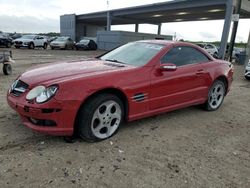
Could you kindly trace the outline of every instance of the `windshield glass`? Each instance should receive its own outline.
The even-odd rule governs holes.
[[[54,41],[65,41],[69,38],[66,37],[59,37]]]
[[[87,39],[82,39],[82,41],[81,39],[79,43],[81,43],[86,45],[91,41]]]
[[[127,64],[129,65],[140,66],[147,64],[154,56],[164,48],[164,45],[150,43],[140,42],[132,42],[134,43],[129,43],[114,50],[106,54],[101,57],[102,60],[110,61]]]
[[[23,38],[21,39],[32,39],[36,37],[33,35],[25,35],[21,37]]]

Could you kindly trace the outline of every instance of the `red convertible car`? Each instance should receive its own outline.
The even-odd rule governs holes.
[[[8,92],[7,97],[8,102],[11,107],[20,114],[24,125],[36,131],[52,135],[70,136],[76,133],[85,140],[91,142],[100,141],[108,138],[114,135],[118,130],[123,121],[130,121],[194,105],[203,104],[208,111],[213,111],[218,109],[221,105],[230,88],[233,78],[233,65],[228,62],[215,59],[205,51],[199,47],[188,43],[154,40],[150,41],[140,41],[129,43],[94,59],[87,59],[83,61],[76,61],[55,63],[29,70],[18,77],[14,82]]]

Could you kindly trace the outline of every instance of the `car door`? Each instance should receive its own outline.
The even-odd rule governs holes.
[[[43,46],[44,44],[44,38],[41,36],[37,36],[35,41],[35,45],[38,46]]]
[[[197,49],[193,47],[189,46],[175,46],[171,49],[164,55],[159,63],[153,71],[151,76],[150,109],[154,110],[162,108],[166,108],[187,106],[191,104],[197,103],[205,99],[207,94],[205,94],[206,88],[204,86],[206,78],[204,77],[205,73],[200,63],[210,61],[209,58]],[[176,70],[171,70],[165,71],[159,70],[159,66],[165,65],[164,64],[168,65],[173,64],[177,66]]]

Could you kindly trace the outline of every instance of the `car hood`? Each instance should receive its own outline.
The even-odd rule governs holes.
[[[128,69],[135,68],[132,66],[124,65],[105,61],[96,59],[91,59],[87,60],[66,62],[52,63],[27,70],[26,72],[21,75],[19,79],[31,86],[33,86],[39,84],[47,84],[45,83],[52,84],[50,83],[55,84],[54,82],[58,82],[68,80],[70,80],[92,76],[100,74],[110,74],[110,73],[115,71],[119,71],[122,69]]]
[[[33,40],[31,39],[26,39],[18,38],[20,39],[15,39],[14,42],[18,41],[19,43],[19,41],[24,42],[29,42]]]
[[[65,41],[55,41],[51,42],[51,44],[65,44],[67,42]]]

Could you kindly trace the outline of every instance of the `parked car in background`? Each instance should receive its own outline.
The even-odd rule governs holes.
[[[249,60],[245,70],[245,78],[248,80],[250,80],[250,58]]]
[[[214,57],[217,57],[218,55],[218,50],[216,46],[212,44],[200,43],[197,44],[197,45],[204,49],[211,55]]]
[[[118,131],[120,126],[123,121],[131,121],[162,113],[163,113],[190,106],[202,104],[207,111],[215,111],[222,105],[224,98],[230,90],[233,79],[233,65],[229,62],[215,59],[204,50],[197,46],[189,43],[158,40],[144,41],[132,42],[115,49],[99,57],[85,60],[53,63],[32,69],[20,75],[12,84],[7,95],[8,104],[16,111],[20,114],[23,124],[36,131],[52,135],[69,136],[77,134],[86,141],[95,142],[106,139],[114,135]],[[208,114],[211,118],[214,115]]]
[[[26,47],[30,49],[33,49],[37,47],[44,47],[42,48],[47,49],[48,43],[47,39],[45,38],[47,37],[36,35],[23,35],[22,37],[14,40],[14,46],[17,48]]]
[[[0,46],[2,47],[11,48],[11,47],[13,43],[12,37],[11,39],[7,34],[1,33],[0,36]]]
[[[75,43],[70,37],[59,37],[57,38],[53,41],[50,43],[50,46],[52,50],[55,49],[74,49]]]
[[[58,38],[59,37],[49,37],[48,41],[49,43],[49,44]]]
[[[244,48],[240,48],[234,47],[233,53],[232,54],[232,58],[235,59],[236,59],[236,61],[239,59],[239,55],[245,52],[245,49]]]
[[[17,39],[22,37],[22,34],[18,33],[11,33],[10,36],[13,40]]]
[[[77,43],[75,45],[75,49],[78,50],[97,50],[97,45],[95,41],[91,39],[82,39]]]

